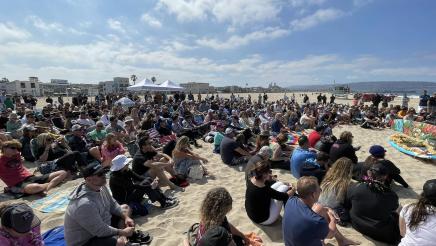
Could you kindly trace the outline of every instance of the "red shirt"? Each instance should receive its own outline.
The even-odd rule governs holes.
[[[9,187],[13,187],[27,178],[32,175],[23,165],[20,154],[14,157],[7,157],[3,155],[0,158],[0,179]]]
[[[308,139],[310,147],[314,148],[315,144],[320,140],[321,136],[317,131],[313,131],[309,134]]]

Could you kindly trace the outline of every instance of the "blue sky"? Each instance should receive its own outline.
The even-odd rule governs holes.
[[[6,77],[11,80],[37,76],[43,81],[48,81],[52,78],[67,79],[72,82],[85,83],[95,83],[119,76],[137,75],[140,79],[155,76],[160,82],[168,79],[180,83],[189,81],[206,82],[216,85],[266,86],[270,81],[285,86],[289,85],[330,83],[334,80],[345,83],[361,81],[406,80],[436,81],[436,0],[344,0],[340,1],[328,0],[126,0],[120,1],[96,0],[20,1],[1,1],[0,30],[0,77]]]

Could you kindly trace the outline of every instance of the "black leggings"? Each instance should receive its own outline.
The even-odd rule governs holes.
[[[166,199],[166,197],[161,193],[159,189],[153,189],[150,187],[145,187],[143,188],[134,190],[127,199],[128,199],[127,203],[134,202],[140,203],[143,199],[144,195],[147,194],[148,198],[153,202],[158,201],[162,206],[165,205]]]
[[[57,167],[64,170],[69,171],[73,171],[73,172],[77,171],[77,167],[82,168],[86,166],[87,164],[80,153],[81,152],[75,151],[71,152],[69,152],[57,160],[56,163]]]
[[[269,160],[269,162],[271,166],[272,169],[277,169],[290,170],[290,164],[289,160]]]

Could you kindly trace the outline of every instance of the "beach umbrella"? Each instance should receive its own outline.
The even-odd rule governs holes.
[[[182,87],[179,85],[169,80],[167,80],[160,84],[160,86],[162,91],[183,91],[184,89],[184,87]]]
[[[120,99],[115,102],[115,105],[121,104],[121,106],[127,107],[134,106],[135,104],[135,102],[128,98],[126,97],[124,97]]]

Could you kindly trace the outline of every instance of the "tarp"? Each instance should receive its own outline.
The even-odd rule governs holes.
[[[138,82],[134,85],[128,87],[127,90],[132,91],[160,91],[161,89],[161,87],[159,85],[153,84],[154,83],[150,80],[146,78]]]
[[[167,80],[161,84],[160,85],[162,91],[183,91],[184,89],[184,88],[169,80]]]

